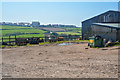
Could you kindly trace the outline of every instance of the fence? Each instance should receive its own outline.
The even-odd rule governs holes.
[[[81,39],[81,35],[71,35],[65,36],[61,36],[47,37],[49,36],[41,37],[34,37],[30,38],[32,37],[22,38],[17,38],[16,34],[14,38],[12,36],[12,39],[10,35],[9,34],[9,38],[2,38],[2,45],[26,45],[28,43],[33,43],[34,45],[34,43],[38,44],[40,42],[49,42],[47,41],[52,42],[60,41],[64,41],[67,40],[65,41],[69,40],[73,40],[78,39],[76,40]]]

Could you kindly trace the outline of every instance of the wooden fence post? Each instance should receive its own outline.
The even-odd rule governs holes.
[[[16,44],[16,34],[15,36],[15,46]]]
[[[2,44],[3,42],[3,36],[2,38]]]
[[[10,34],[9,36],[9,46],[10,44]]]

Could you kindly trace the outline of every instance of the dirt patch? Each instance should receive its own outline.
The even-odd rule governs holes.
[[[82,43],[84,44],[76,44],[60,46],[58,45],[54,45],[50,44],[46,46],[46,45],[41,46],[37,45],[24,47],[10,48],[6,48],[2,50],[3,52],[3,73],[3,77],[23,78],[117,78],[118,72],[118,49],[115,49],[119,47],[101,48],[89,48],[87,45],[87,43]],[[106,50],[101,50],[104,49]],[[110,50],[113,49],[115,50]]]
[[[42,29],[50,31],[65,31],[65,29],[60,28],[56,28],[44,27],[39,27]]]

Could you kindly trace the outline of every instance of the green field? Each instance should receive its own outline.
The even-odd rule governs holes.
[[[9,35],[13,35],[10,37],[14,37],[14,35],[17,35],[17,37],[44,37],[44,33],[47,32],[40,29],[36,29],[31,27],[27,27],[13,26],[0,26],[0,28],[3,28],[1,29],[0,29],[2,32],[2,37],[5,37],[3,38],[7,37],[6,38],[9,37]]]
[[[63,34],[70,35],[68,34],[75,35],[80,35],[80,33],[72,32],[56,32],[59,34]]]
[[[66,27],[62,27],[60,28],[65,29],[65,32],[58,32],[56,33],[60,34],[73,35],[81,35],[81,28],[70,28]]]
[[[66,32],[67,32],[80,33],[81,33],[81,28],[79,27],[80,28],[76,27],[78,28],[73,28],[63,27],[61,28],[66,30]]]
[[[2,37],[4,38],[8,38],[10,34],[12,39],[12,36],[14,38],[16,34],[17,38],[24,37],[44,37],[45,36],[45,32],[49,32],[47,31],[45,31],[39,28],[26,27],[16,26],[0,26],[0,30],[2,30],[0,32],[2,32]],[[59,34],[74,35],[81,35],[81,28],[73,28],[63,27],[65,28],[61,27],[59,27],[66,30],[63,32],[55,32]]]

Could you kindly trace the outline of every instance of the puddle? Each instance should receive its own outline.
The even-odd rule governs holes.
[[[57,44],[60,45],[70,45],[75,43],[60,43],[62,44]]]
[[[61,43],[57,45],[69,45],[74,44],[78,44],[89,43],[87,42],[68,42],[64,43]]]

